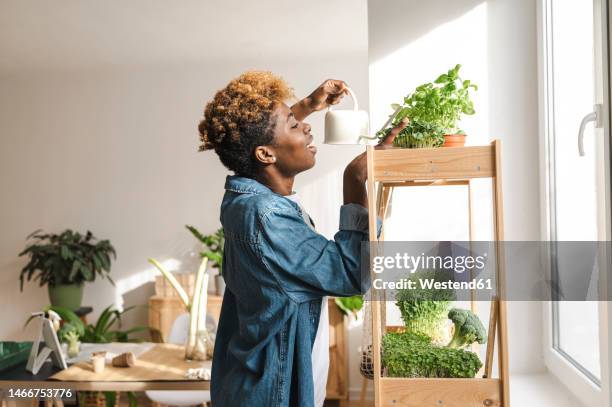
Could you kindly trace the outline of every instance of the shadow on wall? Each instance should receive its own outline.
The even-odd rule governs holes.
[[[419,0],[385,0],[383,8],[376,2],[368,2],[368,17],[370,29],[368,34],[370,44],[376,44],[376,47],[370,47],[369,52],[370,61],[375,61],[392,53],[410,43],[414,40],[422,37],[440,25],[453,20],[468,12],[480,4],[486,2],[482,0],[432,0],[425,3]],[[406,24],[402,25],[400,21],[393,21],[400,16],[408,16],[404,19]],[[414,14],[418,10],[418,17]],[[371,29],[373,25],[377,29]]]

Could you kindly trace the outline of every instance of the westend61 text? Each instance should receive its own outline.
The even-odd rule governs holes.
[[[491,279],[483,279],[481,278],[468,281],[454,281],[450,280],[446,281],[438,281],[434,279],[422,279],[414,280],[403,278],[397,281],[385,281],[382,279],[374,279],[372,285],[374,289],[385,290],[421,289],[434,290],[493,290]]]

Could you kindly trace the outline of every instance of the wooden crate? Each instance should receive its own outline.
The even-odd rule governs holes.
[[[178,295],[173,287],[164,276],[160,275],[156,276],[155,283],[155,295],[159,297],[178,297]],[[195,286],[195,273],[172,273],[182,287],[190,298],[193,297]]]

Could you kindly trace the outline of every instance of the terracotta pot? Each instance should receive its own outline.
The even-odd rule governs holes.
[[[463,147],[465,144],[466,135],[464,134],[445,134],[444,137],[444,143],[441,147]]]

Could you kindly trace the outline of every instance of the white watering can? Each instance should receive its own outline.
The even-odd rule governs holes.
[[[353,101],[353,110],[332,110],[330,105],[325,116],[325,133],[324,144],[367,144],[368,140],[375,140],[376,137],[369,137],[369,116],[366,111],[358,109],[358,102],[355,94],[349,87],[347,89]]]

